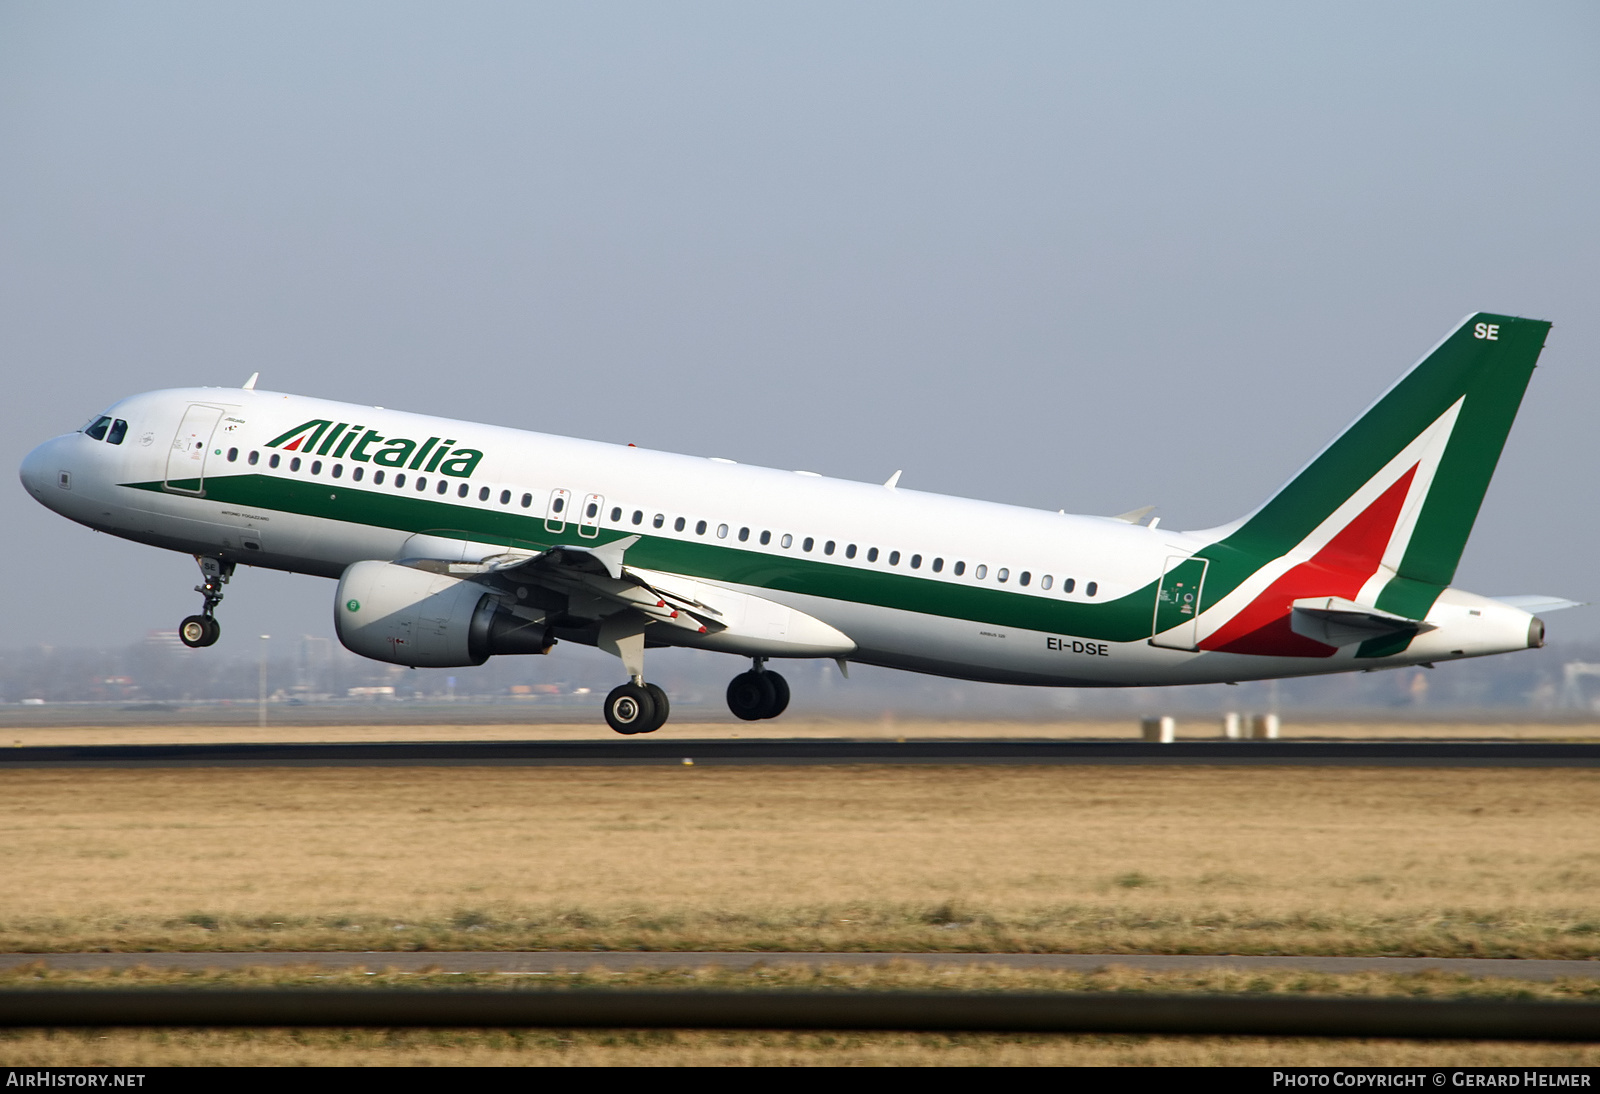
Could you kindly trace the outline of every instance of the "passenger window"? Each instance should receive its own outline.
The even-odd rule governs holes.
[[[510,490],[502,490],[499,499],[500,504],[505,505],[509,504],[512,496]]]
[[[875,547],[868,549],[867,556],[867,562],[876,562],[880,551]]]
[[[229,448],[226,458],[228,462],[236,462],[238,455],[238,448]]]
[[[1019,585],[1026,587],[1029,585],[1031,578],[1030,572],[1024,571],[1019,576]]]
[[[103,441],[112,422],[109,416],[98,417],[95,422],[83,431],[95,441]]]
[[[683,516],[675,519],[674,524],[674,530],[680,532],[684,530],[686,526],[686,520]]]
[[[936,557],[933,561],[931,567],[934,573],[942,572],[944,561],[941,557]]]
[[[279,467],[280,463],[280,456],[274,452],[269,459],[269,467],[275,469]]]
[[[997,580],[1002,583],[1006,582],[1009,577],[1009,570],[1006,568],[1000,568],[997,572]]]
[[[289,470],[292,472],[297,472],[300,470],[301,462],[301,458],[295,457],[290,459]]]
[[[643,518],[643,512],[639,510],[635,510],[631,518],[631,523],[636,526],[641,525]]]
[[[427,487],[427,480],[425,476],[418,476],[416,480],[416,490],[420,492],[425,492]]]
[[[1047,574],[1041,578],[1041,589],[1047,591],[1052,587],[1053,581],[1052,576]]]
[[[698,535],[704,535],[707,528],[707,521],[701,520],[696,523],[695,532]]]
[[[614,507],[611,513],[610,519],[612,523],[620,523],[622,519],[622,509],[619,507]]]
[[[824,554],[830,556],[834,553],[836,545],[835,542],[830,540],[825,543],[824,548]]]
[[[552,513],[558,514],[563,511],[565,504],[565,498],[558,494],[551,502],[551,509]]]
[[[382,485],[385,479],[386,473],[383,469],[375,470],[373,481],[375,485]]]
[[[848,544],[845,553],[847,559],[853,559],[856,557],[857,549],[857,545],[853,544]]]
[[[900,552],[897,550],[890,552],[888,560],[889,565],[898,565],[900,560]]]
[[[811,537],[807,537],[802,544],[802,550],[809,553],[814,548],[814,539]]]
[[[911,569],[916,569],[920,568],[922,561],[922,557],[919,553],[912,556],[910,563]]]
[[[487,487],[480,488],[478,497],[479,501],[484,502],[488,501],[490,497],[490,489]]]
[[[407,477],[404,473],[397,473],[394,479],[394,484],[397,489],[402,489],[405,485]]]
[[[586,506],[585,513],[585,517],[591,521],[598,515],[599,507],[597,503],[591,502]]]
[[[964,561],[957,561],[954,565],[953,570],[954,576],[961,576],[965,573],[966,565]]]
[[[791,534],[783,534],[781,541],[781,546],[783,549],[787,549],[791,547],[793,542],[793,538]]]
[[[770,544],[771,540],[771,532],[768,530],[764,530],[760,535],[759,540],[760,544],[764,546]]]
[[[524,493],[520,500],[520,506],[525,509],[531,508],[533,497],[530,493]]]
[[[248,456],[247,462],[250,466],[254,466],[258,464],[259,456],[259,451],[251,451]]]
[[[107,436],[107,443],[114,445],[120,445],[125,438],[128,427],[128,423],[124,420],[118,418],[111,427]]]
[[[331,470],[332,477],[336,479],[342,477],[342,464],[334,464]]]
[[[449,488],[449,484],[447,480],[441,478],[437,484],[436,493],[442,496],[448,493]],[[463,490],[465,488],[463,483]]]
[[[982,580],[986,578],[987,574],[987,566],[984,564],[980,564],[975,568],[974,573],[975,579]]]
[[[1086,586],[1085,592],[1087,596],[1094,597],[1097,592],[1097,583],[1091,581]]]
[[[364,476],[364,470],[360,465],[354,467],[352,473],[352,480],[358,482],[362,480]]]
[[[717,537],[720,539],[726,539],[729,531],[729,526],[725,524],[719,524],[717,531]]]
[[[1064,580],[1062,587],[1064,593],[1069,594],[1073,592],[1075,587],[1075,578],[1068,578]]]
[[[741,527],[738,536],[739,542],[745,542],[749,540],[750,529],[747,527]]]
[[[653,527],[659,529],[663,527],[665,518],[663,514],[658,513],[654,517],[652,523]]]
[[[319,460],[314,460],[311,464],[310,469],[310,473],[314,475],[320,475],[322,468],[322,462]]]

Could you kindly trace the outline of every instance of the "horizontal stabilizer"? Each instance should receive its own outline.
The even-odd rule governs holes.
[[[1499,596],[1489,598],[1530,613],[1551,612],[1585,605],[1584,603],[1558,597],[1533,594]]]
[[[1318,642],[1337,647],[1396,634],[1414,635],[1435,629],[1432,625],[1339,597],[1314,597],[1294,600],[1292,604],[1291,625],[1294,632]]]

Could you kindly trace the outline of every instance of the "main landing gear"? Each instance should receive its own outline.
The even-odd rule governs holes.
[[[602,623],[596,644],[602,650],[620,658],[630,679],[610,692],[604,702],[603,711],[607,722],[616,732],[627,735],[650,733],[660,729],[670,714],[669,699],[662,688],[643,679],[644,619],[625,615]]]
[[[214,617],[215,608],[223,599],[222,586],[229,582],[235,568],[234,563],[210,557],[195,556],[203,574],[203,584],[194,588],[203,595],[203,606],[200,614],[186,617],[180,625],[178,633],[181,641],[190,648],[208,647],[214,644],[220,636],[220,625]]]
[[[604,714],[609,725],[618,733],[630,735],[654,732],[666,722],[670,712],[670,703],[664,690],[655,684],[630,682],[613,689],[607,696],[604,705]]]
[[[597,636],[598,648],[621,659],[630,680],[610,691],[602,706],[606,721],[616,732],[627,735],[651,733],[662,727],[669,716],[670,706],[667,695],[659,686],[646,682],[643,675],[644,630],[647,620],[623,616],[603,621]],[[790,688],[782,676],[765,668],[766,657],[753,657],[752,669],[734,678],[727,690],[728,705],[735,716],[748,721],[773,718],[785,711],[790,699]]]
[[[764,668],[765,658],[755,657],[752,669],[735,677],[729,684],[726,695],[729,708],[737,718],[749,721],[775,718],[786,709],[790,699],[790,688],[783,676]]]

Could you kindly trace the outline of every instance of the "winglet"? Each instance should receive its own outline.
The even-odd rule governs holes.
[[[903,470],[896,470],[883,485],[889,489],[896,489]]]
[[[256,383],[259,377],[259,372],[253,372],[246,382],[242,386],[242,390],[253,391]]]
[[[1110,518],[1132,524],[1137,524],[1146,516],[1156,509],[1156,505],[1147,505]]]

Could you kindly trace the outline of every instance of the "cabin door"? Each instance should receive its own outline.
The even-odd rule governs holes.
[[[1165,570],[1157,594],[1150,645],[1192,651],[1197,649],[1197,622],[1200,612],[1202,587],[1209,560],[1188,556],[1171,556],[1166,561]]]
[[[164,486],[167,490],[198,495],[203,494],[204,467],[213,434],[223,412],[220,408],[201,405],[189,405],[174,438],[168,456]]]

